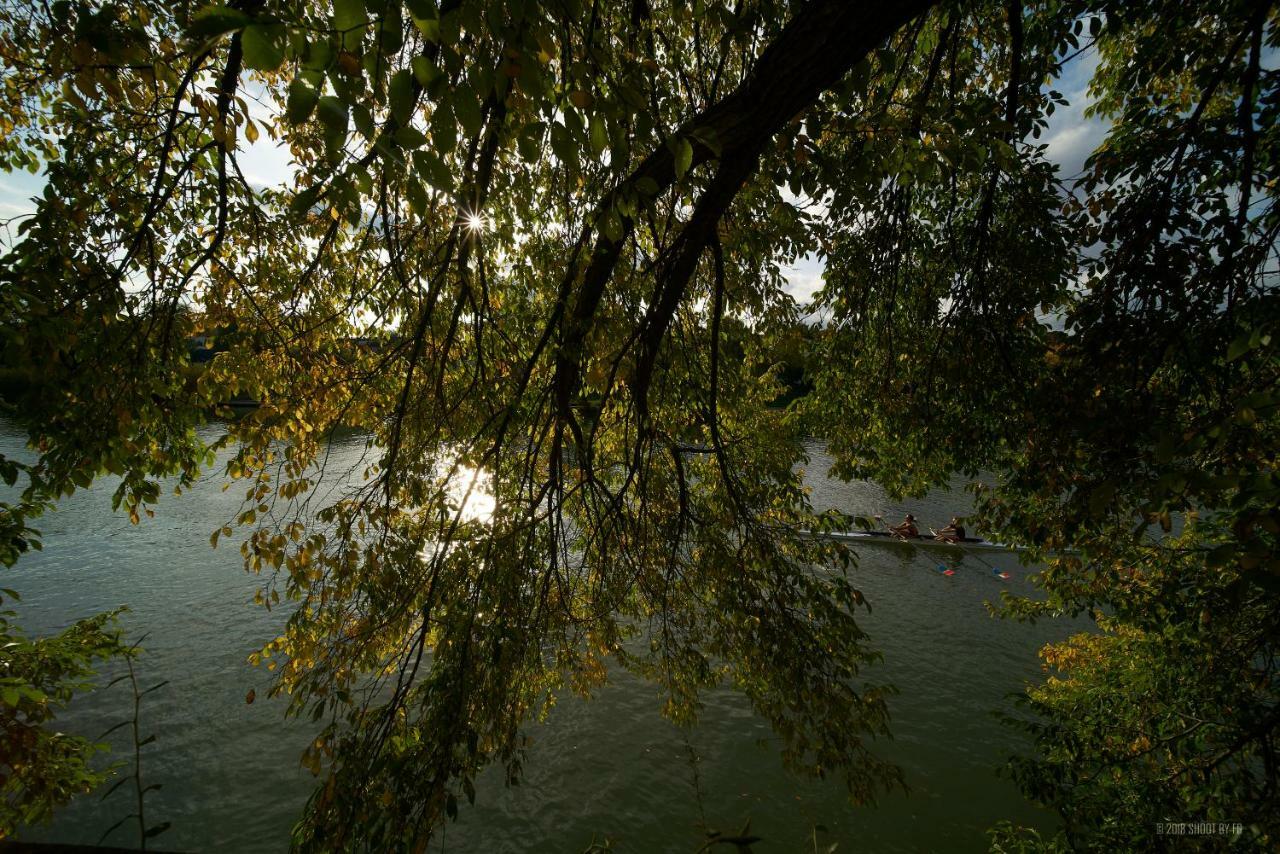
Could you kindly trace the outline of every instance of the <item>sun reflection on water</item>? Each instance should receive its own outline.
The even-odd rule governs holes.
[[[492,474],[469,466],[459,465],[447,485],[450,501],[463,522],[491,523],[496,507],[496,499],[492,490]]]
[[[492,489],[492,475],[488,472],[459,463],[451,467],[442,467],[439,485],[445,501],[442,514],[438,519],[438,529],[420,546],[419,555],[423,560],[429,562],[452,551],[451,547],[442,552],[439,547],[447,536],[446,532],[455,529],[457,525],[478,525],[487,526],[491,523],[496,510],[496,499]]]

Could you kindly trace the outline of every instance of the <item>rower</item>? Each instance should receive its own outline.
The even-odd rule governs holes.
[[[966,536],[965,530],[958,516],[953,516],[949,524],[940,530],[935,532],[935,539],[939,541],[957,543],[965,540]]]
[[[889,531],[895,536],[902,539],[913,539],[919,537],[919,531],[915,523],[915,519],[913,515],[909,513],[905,517],[904,522],[895,526],[889,526]]]

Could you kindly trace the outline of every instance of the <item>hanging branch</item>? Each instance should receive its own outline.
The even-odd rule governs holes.
[[[124,656],[127,672],[108,683],[108,687],[127,679],[131,687],[133,706],[131,718],[115,725],[98,737],[100,741],[116,730],[125,726],[131,727],[134,760],[132,774],[119,780],[104,793],[101,800],[105,800],[125,783],[132,782],[135,790],[135,812],[125,816],[105,831],[97,841],[98,846],[114,831],[130,819],[136,819],[140,850],[147,851],[148,840],[170,829],[171,823],[166,821],[148,828],[145,816],[145,797],[148,793],[163,788],[159,783],[144,785],[142,774],[142,748],[156,740],[154,734],[143,737],[141,733],[141,703],[145,696],[168,685],[170,680],[162,681],[144,690],[140,690],[133,660],[140,651],[140,646],[149,635],[145,634],[126,650]]]

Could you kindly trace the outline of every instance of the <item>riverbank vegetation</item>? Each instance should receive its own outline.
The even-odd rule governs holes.
[[[235,0],[231,3],[65,0],[0,6],[0,162],[43,171],[47,184],[0,259],[0,345],[5,367],[43,380],[19,410],[39,461],[2,461],[24,496],[2,509],[6,564],[18,557],[39,509],[107,471],[120,476],[117,505],[142,524],[165,479],[185,489],[215,457],[193,430],[217,404],[243,393],[261,406],[226,426],[226,474],[247,496],[235,523],[212,533],[262,577],[261,604],[292,609],[287,631],[261,649],[291,710],[324,728],[304,758],[319,780],[293,841],[300,848],[421,848],[473,793],[476,773],[494,763],[519,780],[523,727],[565,691],[588,695],[618,666],[651,678],[662,696],[654,711],[693,724],[706,687],[731,684],[776,731],[789,768],[838,780],[858,804],[903,782],[870,738],[888,732],[892,690],[875,679],[875,640],[862,632],[853,555],[802,532],[850,522],[811,510],[797,473],[806,433],[826,437],[836,473],[916,494],[957,472],[997,471],[970,524],[1043,560],[1040,600],[1001,603],[1012,619],[1095,613],[1099,631],[1045,649],[1046,679],[1026,694],[1036,751],[1012,766],[1026,794],[1062,816],[1057,838],[1000,828],[997,845],[1139,851],[1169,822],[1238,822],[1251,845],[1275,844],[1280,803],[1276,653],[1280,616],[1276,210],[1277,9],[1254,0],[845,3],[526,0]],[[1078,176],[1058,173],[1038,138],[1067,100],[1057,91],[1069,61],[1096,60],[1087,101],[1109,130]],[[364,480],[339,491],[316,490],[328,432],[341,423],[372,435]],[[807,257],[826,268],[811,314],[788,295],[783,269]],[[192,383],[187,342],[229,328],[237,334]],[[248,167],[267,149],[290,163],[263,186]],[[807,367],[801,397],[779,367],[781,352]],[[493,499],[480,515],[466,501],[480,487]]]

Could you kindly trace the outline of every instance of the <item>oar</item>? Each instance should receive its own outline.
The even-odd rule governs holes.
[[[1002,580],[1006,580],[1010,578],[1010,574],[1000,569],[983,558],[977,553],[965,547],[962,541],[947,541],[959,548],[966,554],[970,555],[989,568],[994,576]],[[930,528],[930,531],[937,539],[938,535],[934,529]]]
[[[955,575],[955,570],[943,565],[939,565],[934,569],[938,573],[949,577]],[[892,536],[897,536],[885,522],[881,514],[874,514],[873,518],[880,522]],[[902,542],[910,543],[911,540],[904,538],[900,538]]]

